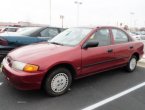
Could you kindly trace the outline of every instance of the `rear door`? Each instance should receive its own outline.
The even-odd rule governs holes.
[[[115,55],[116,62],[115,60],[115,65],[121,65],[127,63],[129,58],[131,57],[129,56],[133,53],[134,49],[133,43],[129,38],[128,34],[122,30],[117,28],[112,28],[112,33],[114,41],[114,48],[113,46]]]
[[[109,29],[107,28],[102,28],[98,30],[88,39],[91,40],[95,40],[99,42],[99,43],[98,47],[89,48],[85,49],[82,49],[82,72],[83,76],[85,73],[86,75],[90,73],[95,72],[101,71],[105,69],[109,68],[113,66],[112,63],[112,62],[114,59],[114,55],[113,48],[111,44],[112,44],[112,42]]]

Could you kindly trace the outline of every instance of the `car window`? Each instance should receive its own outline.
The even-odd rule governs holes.
[[[28,27],[24,28],[16,33],[20,34],[18,35],[30,36],[34,36],[32,35],[38,32],[36,31],[38,31],[43,27]]]
[[[16,32],[18,28],[7,28],[7,30],[5,31],[10,32]]]
[[[72,28],[68,29],[62,32],[53,38],[53,39],[47,42],[51,43],[55,43],[64,45],[69,46],[75,46],[79,44],[92,30],[91,28]]]
[[[67,29],[65,28],[59,28],[59,29],[61,32]]]
[[[111,43],[111,41],[109,31],[108,29],[102,29],[100,30],[96,31],[98,32],[94,32],[96,33],[92,35],[89,40],[95,40],[100,43],[99,44],[98,46],[104,46],[112,44]]]
[[[118,29],[112,29],[113,37],[114,35],[114,40],[115,44],[124,43],[128,42],[129,40],[128,41],[128,36],[122,31]]]
[[[52,37],[56,36],[59,32],[58,33],[58,29],[54,28],[48,28],[44,29],[44,30],[40,32],[40,36],[43,37]]]

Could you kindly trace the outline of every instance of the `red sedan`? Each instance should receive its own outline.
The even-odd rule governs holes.
[[[2,65],[2,71],[8,80],[17,88],[23,90],[41,89],[39,88],[43,87],[48,94],[52,96],[56,96],[64,94],[67,91],[71,84],[73,79],[76,79],[109,70],[121,67],[125,67],[127,71],[131,72],[135,70],[137,62],[143,55],[143,47],[144,47],[143,43],[133,41],[131,37],[127,33],[121,29],[116,27],[112,27],[108,26],[109,27],[100,27],[90,28],[86,27],[76,28],[71,28],[61,33],[51,40],[45,43],[33,44],[28,46],[22,47],[10,52],[7,56],[3,61]]]

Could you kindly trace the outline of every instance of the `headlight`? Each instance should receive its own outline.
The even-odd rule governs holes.
[[[12,68],[19,70],[20,70],[28,72],[34,72],[38,71],[38,69],[39,67],[35,65],[28,64],[17,61],[12,61]]]
[[[23,68],[24,68],[26,64],[21,62],[16,61],[12,61],[12,68],[19,70],[23,70]]]

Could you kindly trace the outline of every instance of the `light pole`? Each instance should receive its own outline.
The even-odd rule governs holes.
[[[51,0],[50,1],[49,6],[50,10],[49,8],[50,14],[50,19],[49,17],[50,23],[51,26]]]
[[[62,15],[60,15],[61,23],[62,29],[63,27],[63,22],[64,16]]]
[[[130,12],[131,18],[131,23],[133,28],[134,22],[134,18],[133,17],[135,13],[134,12]]]
[[[82,2],[77,1],[73,2],[77,5],[77,27],[79,24],[79,6],[82,5]]]

